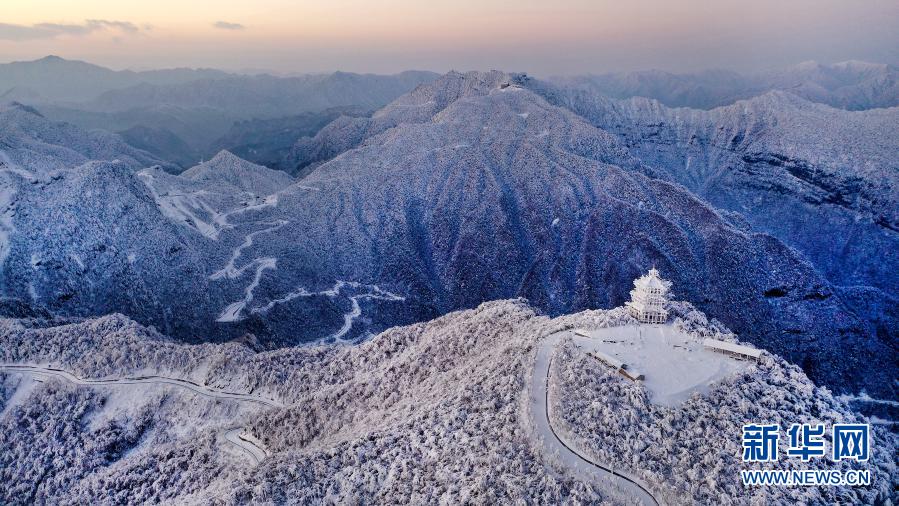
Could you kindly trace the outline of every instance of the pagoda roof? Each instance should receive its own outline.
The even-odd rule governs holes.
[[[642,276],[634,281],[634,285],[639,288],[655,288],[663,290],[671,289],[671,282],[661,278],[658,271],[653,267],[646,275]]]

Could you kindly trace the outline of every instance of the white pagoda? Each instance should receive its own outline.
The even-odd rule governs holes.
[[[668,294],[671,287],[671,282],[661,278],[658,271],[653,267],[647,274],[634,280],[634,289],[630,290],[631,300],[627,304],[630,314],[641,322],[655,324],[667,322],[668,312],[666,308],[668,301]]]

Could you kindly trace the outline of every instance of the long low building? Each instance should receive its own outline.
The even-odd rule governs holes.
[[[645,380],[645,376],[641,373],[631,368],[620,360],[605,353],[595,350],[587,353],[591,356],[615,369],[620,374],[633,381]]]
[[[761,350],[733,343],[708,338],[703,341],[704,347],[711,350],[733,356],[737,358],[757,360],[760,358],[762,352]]]
[[[590,355],[599,360],[616,369],[626,369],[627,365],[620,360],[605,353],[598,351],[594,350],[589,352]]]

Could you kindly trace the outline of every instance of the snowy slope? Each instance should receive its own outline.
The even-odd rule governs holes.
[[[264,196],[274,193],[288,186],[293,182],[293,178],[281,171],[274,170],[248,162],[223,149],[208,162],[204,162],[189,169],[182,173],[181,176],[201,184],[206,187],[216,187],[222,185],[230,185],[236,191],[248,191],[257,192]]]
[[[873,287],[877,305],[890,306],[899,295],[896,291],[899,262],[899,170],[894,153],[899,150],[899,108],[851,112],[809,102],[788,93],[774,92],[729,106],[706,111],[690,109],[670,109],[654,101],[643,99],[615,101],[578,88],[554,88],[531,82],[549,100],[569,108],[617,136],[640,160],[664,173],[659,176],[679,182],[717,208],[736,212],[735,224],[744,220],[755,230],[772,234],[800,252],[831,282],[841,287]],[[870,320],[883,318],[882,312],[871,312]],[[792,290],[787,284],[781,292],[784,296]],[[887,325],[879,331],[895,334]]]
[[[157,207],[150,193],[130,167],[120,162],[90,162],[73,169],[53,173],[51,177],[33,184],[20,183],[16,196],[15,210],[11,219],[10,250],[3,267],[3,294],[61,314],[101,314],[114,311],[122,311],[141,316],[144,320],[170,332],[191,327],[190,320],[203,317],[203,300],[208,300],[202,259],[194,242],[178,225],[168,221]]]
[[[392,128],[369,130],[358,148],[343,152],[300,181],[304,187],[283,192],[279,207],[299,216],[278,233],[291,238],[290,261],[279,256],[278,279],[263,277],[261,288],[290,292],[283,273],[295,265],[314,266],[319,276],[373,283],[407,297],[402,306],[435,313],[520,294],[551,313],[622,304],[632,279],[653,263],[664,268],[684,295],[753,340],[800,361],[824,364],[816,378],[836,387],[852,375],[837,373],[828,381],[822,378],[834,369],[862,367],[837,357],[842,346],[858,350],[859,355],[890,363],[889,353],[863,351],[869,346],[886,349],[865,337],[876,333],[861,320],[846,320],[847,306],[809,265],[773,237],[746,233],[681,188],[642,176],[639,172],[650,172],[614,137],[514,84],[514,76],[491,74],[466,76],[451,74],[380,111],[374,118],[409,118]],[[271,310],[273,320],[285,319],[300,300]],[[771,298],[764,293],[782,286],[792,287],[793,297]]]
[[[39,278],[29,260],[51,246],[37,240],[26,243],[6,269],[9,274],[23,273],[11,296],[36,299],[69,314],[126,313],[144,323],[159,325],[186,339],[209,339],[253,333],[265,347],[315,340],[354,340],[394,325],[418,321],[494,299],[523,295],[550,314],[623,304],[632,279],[654,263],[676,283],[678,293],[753,341],[804,365],[819,383],[854,392],[863,385],[887,397],[894,387],[886,380],[897,365],[862,304],[847,304],[842,295],[791,249],[770,236],[745,232],[731,215],[719,213],[680,186],[644,176],[654,170],[633,156],[621,140],[520,86],[522,77],[493,72],[448,75],[377,112],[354,147],[315,169],[310,175],[269,195],[288,179],[225,154],[181,177],[146,169],[126,183],[122,207],[107,203],[122,199],[95,178],[71,187],[68,178],[52,184],[60,191],[32,205],[54,209],[73,191],[79,192],[87,226],[78,227],[78,213],[70,214],[72,244],[115,244],[115,251],[128,251],[145,242],[161,249],[143,275],[142,296],[154,303],[130,302],[133,290],[59,269],[50,277]],[[108,216],[94,221],[93,198],[105,203],[96,208],[134,209],[141,226],[96,229]],[[16,230],[59,230],[33,217]],[[60,248],[60,255],[76,254],[88,266],[93,254]],[[81,304],[78,293],[92,293],[100,305]],[[172,298],[170,292],[198,290],[202,296]],[[190,310],[171,310],[169,303],[184,303]],[[772,298],[786,287],[790,296]],[[228,174],[239,174],[240,189]]]
[[[19,168],[35,174],[41,174],[60,169],[71,168],[92,160],[118,160],[134,168],[145,167],[152,165],[170,165],[147,153],[129,146],[119,136],[102,131],[86,131],[67,123],[53,121],[46,118],[36,109],[17,103],[0,105],[0,157],[0,161],[6,164],[8,168]]]
[[[567,329],[634,324],[623,309],[579,313],[552,320],[538,315],[522,301],[496,301],[427,322],[391,329],[358,346],[312,346],[257,353],[238,343],[183,345],[117,315],[52,328],[35,321],[0,320],[0,362],[51,364],[83,377],[106,378],[155,373],[215,388],[275,398],[288,407],[255,409],[225,400],[213,405],[185,390],[174,388],[125,393],[112,387],[88,388],[52,381],[19,394],[21,377],[9,372],[0,373],[4,402],[14,403],[0,418],[4,448],[2,498],[27,497],[29,501],[111,503],[134,502],[376,502],[389,503],[626,502],[614,482],[584,477],[569,467],[533,422],[530,386],[536,351],[548,334]],[[551,411],[554,422],[594,456],[618,455],[617,468],[652,482],[654,493],[663,504],[705,502],[728,495],[769,503],[796,501],[869,503],[888,498],[897,472],[892,458],[897,446],[896,436],[875,427],[873,460],[864,465],[877,476],[872,487],[738,488],[739,428],[734,423],[759,417],[786,422],[817,419],[827,423],[861,419],[843,403],[809,381],[799,369],[773,356],[715,385],[710,392],[671,409],[650,404],[643,387],[615,375],[566,347],[553,349]],[[672,307],[687,331],[733,339],[687,304]],[[237,424],[264,446],[269,455],[257,464],[225,437]],[[770,467],[790,467],[787,458]],[[44,475],[39,487],[29,477]],[[39,458],[52,449],[55,459]]]
[[[472,72],[462,73],[452,71],[433,82],[420,85],[410,92],[401,96],[369,117],[342,117],[327,125],[313,137],[301,137],[294,146],[288,158],[288,164],[295,166],[295,172],[305,175],[309,170],[341,153],[357,146],[367,139],[403,123],[423,123],[428,121],[437,113],[458,99],[471,96],[482,96],[501,86],[507,86],[516,79],[516,75],[494,70],[489,72]]]

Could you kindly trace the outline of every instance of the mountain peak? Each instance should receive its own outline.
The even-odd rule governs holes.
[[[226,149],[222,149],[212,158],[206,163],[213,165],[216,165],[224,163],[246,163],[248,164],[251,163],[235,155]]]
[[[242,190],[262,194],[270,194],[284,188],[293,182],[293,178],[284,172],[258,165],[244,159],[226,150],[221,150],[211,159],[195,166],[183,172],[181,176],[190,180],[229,185]]]

